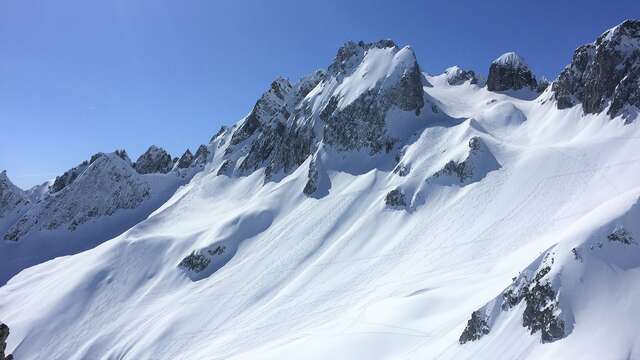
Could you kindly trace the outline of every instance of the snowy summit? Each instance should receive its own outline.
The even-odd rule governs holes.
[[[524,68],[528,69],[529,67],[521,56],[514,52],[508,52],[503,54],[499,57],[492,61],[492,64],[508,67],[517,68]]]

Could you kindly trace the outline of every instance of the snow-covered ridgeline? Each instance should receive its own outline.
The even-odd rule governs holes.
[[[84,199],[88,193],[107,204],[120,196],[98,197],[114,189],[135,203],[148,185],[180,178],[187,164],[200,164],[182,179],[186,186],[165,186],[167,198],[146,209],[152,214],[126,232],[90,250],[24,269],[0,289],[0,319],[11,326],[8,349],[18,357],[89,358],[339,358],[634,358],[640,355],[634,318],[640,313],[638,218],[638,126],[627,111],[624,117],[602,111],[584,114],[582,106],[561,107],[553,87],[539,95],[529,80],[536,78],[507,62],[486,80],[507,88],[498,90],[474,81],[474,74],[453,68],[436,77],[422,73],[411,49],[386,41],[344,44],[328,69],[314,72],[296,84],[277,78],[246,117],[232,127],[222,129],[203,150],[171,161],[154,149],[149,167],[163,171],[140,174],[141,165],[133,166],[115,153],[97,158],[52,198]],[[150,201],[144,199],[132,210],[126,201],[117,211],[84,223],[65,235],[82,233],[84,238],[100,237],[90,225],[128,215]],[[44,238],[26,237],[12,244],[29,254],[49,245],[53,232],[38,231]],[[634,32],[618,30],[605,38],[612,43]],[[95,190],[103,179],[120,180]],[[14,200],[24,195],[7,185]],[[638,72],[630,67],[620,82]],[[56,200],[61,209],[77,208]],[[638,22],[620,26],[633,29]],[[625,106],[632,111],[632,96]]]

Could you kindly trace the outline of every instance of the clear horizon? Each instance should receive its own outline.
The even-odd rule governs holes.
[[[193,1],[187,4],[136,0],[103,2],[65,1],[46,0],[37,2],[4,2],[0,8],[0,124],[5,135],[0,144],[0,171],[6,169],[11,180],[24,189],[53,178],[98,152],[125,148],[134,161],[151,143],[165,148],[175,157],[208,141],[221,125],[230,125],[244,117],[274,78],[281,75],[293,81],[318,68],[326,68],[343,42],[389,38],[401,45],[412,45],[423,71],[437,74],[453,64],[485,75],[491,61],[505,52],[514,51],[523,56],[537,75],[553,79],[570,60],[576,47],[591,42],[604,31],[626,19],[640,17],[640,1],[585,1],[578,6],[550,1],[518,3],[510,1],[435,3],[416,1],[395,2],[369,1],[306,3],[291,1],[266,2],[262,1],[228,2]]]

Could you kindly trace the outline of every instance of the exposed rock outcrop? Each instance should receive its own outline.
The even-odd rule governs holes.
[[[628,20],[605,32],[593,43],[582,46],[575,50],[572,61],[561,73],[552,86],[558,109],[568,108],[580,103],[585,113],[599,113],[608,108],[607,113],[613,117],[621,114],[626,105],[640,107],[640,21],[634,20]]]
[[[460,344],[478,340],[490,332],[493,325],[502,312],[507,312],[518,306],[524,306],[522,321],[522,326],[528,329],[532,335],[539,332],[542,343],[549,343],[560,339],[566,336],[565,323],[561,316],[562,312],[560,307],[558,291],[552,285],[552,279],[550,278],[551,266],[554,262],[554,258],[547,252],[536,270],[531,266],[523,271],[518,277],[514,278],[512,284],[495,299],[472,313],[471,317],[459,339]]]
[[[446,69],[445,72],[446,78],[449,85],[460,85],[468,81],[472,84],[477,84],[479,81],[474,71],[469,70],[465,70],[457,66],[453,66]]]
[[[13,184],[10,180],[7,175],[6,170],[3,170],[0,174],[0,218],[22,205],[26,205],[29,201],[24,191],[19,188]]]
[[[201,272],[207,268],[211,261],[209,258],[202,254],[196,253],[192,253],[184,258],[178,265],[180,268],[197,273]]]
[[[400,49],[391,40],[383,40],[373,43],[349,42],[342,46],[327,71],[317,70],[293,85],[283,78],[276,79],[258,101],[249,115],[236,126],[230,136],[229,144],[224,153],[224,167],[219,168],[218,174],[246,175],[260,169],[264,169],[265,181],[270,181],[275,174],[286,174],[297,168],[324,143],[339,151],[365,150],[373,154],[383,151],[390,151],[397,140],[388,135],[386,128],[386,114],[391,108],[419,114],[424,104],[422,85],[423,78],[413,52],[409,47]],[[373,62],[383,58],[384,67],[380,73],[367,74],[368,62]],[[348,85],[352,82],[358,81],[367,76],[367,85],[357,89]],[[216,137],[221,144],[227,141],[224,133]]]
[[[406,207],[406,198],[404,193],[400,189],[396,188],[388,193],[385,197],[385,202],[386,206],[393,208],[402,208]]]
[[[9,328],[6,324],[0,322],[0,360],[13,360],[13,356],[9,354],[6,354],[6,348],[7,344],[6,341],[10,333]]]
[[[538,87],[536,79],[533,73],[525,62],[524,59],[514,52],[510,52],[502,55],[491,63],[487,83],[487,89],[491,91],[496,91],[519,90],[524,88],[528,88],[535,91]]]
[[[192,164],[194,157],[192,153],[191,153],[189,149],[187,149],[179,159],[177,162],[176,167],[179,168],[189,168]]]
[[[316,162],[316,159],[312,159],[309,166],[308,175],[308,180],[302,192],[307,195],[311,195],[317,191],[318,189],[319,177],[319,173]]]
[[[618,228],[615,230],[607,236],[608,241],[617,242],[628,245],[633,244],[634,242],[632,234],[625,229],[623,228]]]
[[[385,79],[357,96],[345,99],[339,93],[329,98],[319,115],[324,123],[324,141],[342,151],[369,149],[372,154],[382,151],[390,151],[396,141],[386,133],[385,118],[388,110],[394,107],[404,111],[412,111],[419,114],[424,104],[422,85],[422,76],[412,49],[407,47],[400,49],[391,41],[385,40],[374,43],[348,43],[340,49],[333,64],[329,68],[329,74],[339,79],[360,70],[361,63],[367,61],[366,56],[392,56],[399,65],[395,68],[390,69]],[[383,54],[376,54],[374,49]]]
[[[163,149],[154,145],[153,145],[135,161],[134,167],[139,174],[158,173],[168,173],[173,168],[173,161],[171,155],[169,154]]]
[[[550,267],[545,267],[538,272],[530,285],[523,288],[522,295],[526,305],[523,315],[523,326],[528,328],[532,335],[540,330],[541,336],[541,341],[544,343],[552,342],[560,339],[565,336],[565,325],[563,320],[558,317],[559,311],[558,294],[548,281],[541,281],[544,276],[550,271]]]
[[[204,165],[207,161],[210,154],[209,150],[208,150],[207,146],[203,145],[200,145],[197,150],[194,156],[194,159],[193,164],[196,165]]]
[[[459,344],[465,344],[466,342],[478,340],[483,336],[489,333],[490,329],[487,323],[484,313],[478,311],[474,311],[469,319],[465,328],[459,339]]]
[[[433,179],[444,178],[455,178],[459,184],[464,185],[481,179],[489,172],[500,168],[500,165],[482,139],[474,136],[469,139],[468,144],[468,148],[466,155],[462,161],[451,160],[446,163],[442,169],[433,174]]]
[[[50,192],[53,193],[57,192],[61,190],[75,181],[75,180],[81,173],[85,171],[87,167],[93,163],[96,159],[103,155],[101,153],[94,154],[89,160],[82,161],[82,163],[67,171],[61,175],[56,177],[53,183],[49,188]]]

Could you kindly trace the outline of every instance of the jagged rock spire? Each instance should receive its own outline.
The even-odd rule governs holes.
[[[25,196],[24,191],[13,184],[8,177],[5,169],[0,174],[0,218],[6,213],[14,209],[22,204],[28,203],[27,197]]]
[[[171,155],[162,148],[152,145],[135,161],[134,167],[138,173],[142,174],[153,173],[167,173],[173,168],[173,161]]]

